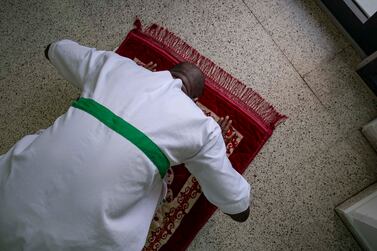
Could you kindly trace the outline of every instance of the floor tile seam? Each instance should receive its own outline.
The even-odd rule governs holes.
[[[360,136],[365,139],[366,144],[372,149],[375,156],[377,156],[377,152],[373,147],[372,145],[365,136],[364,136],[361,131],[362,129],[361,127],[359,128],[350,129],[345,133],[345,137],[347,141],[347,142],[353,150],[353,151],[358,152],[358,148],[353,144],[352,143],[351,138],[351,134],[356,132],[360,133]],[[375,168],[375,166],[372,166],[369,164],[364,160],[363,161],[371,168]]]
[[[263,25],[250,8],[245,2],[245,0],[242,0],[246,7],[252,15],[256,18],[258,22],[266,33],[270,38],[273,42],[274,44],[279,50],[285,58],[289,63],[290,65],[302,80],[309,89],[310,91],[315,97],[318,100],[322,107],[326,108],[318,96],[314,91],[308,84],[303,77],[296,68],[293,64],[289,58],[280,47],[273,37],[272,37],[270,33],[265,26],[266,25]]]
[[[320,61],[320,62],[309,71],[303,74],[302,73],[302,78],[306,78],[308,75],[318,70],[326,63],[330,63],[332,61],[336,59],[336,57],[345,52],[345,50],[351,46],[352,47],[351,45],[347,45],[347,46],[333,54],[328,56]]]
[[[322,60],[314,67],[307,72],[303,74],[302,74],[296,69],[293,64],[289,58],[280,47],[273,37],[271,32],[267,29],[266,25],[265,25],[271,17],[270,18],[265,20],[261,20],[255,15],[251,9],[244,0],[242,0],[242,1],[255,18],[262,26],[267,33],[285,56],[296,70],[300,76],[304,77],[308,74],[316,69],[324,62],[333,60],[337,55],[341,53],[347,48],[352,45],[348,43],[345,45],[341,47],[333,53]],[[290,6],[294,4],[294,1],[290,0],[282,10],[276,17],[278,17],[288,10]],[[318,8],[318,4],[316,0],[315,4]]]
[[[256,20],[255,24],[253,24],[250,28],[251,31],[253,29],[259,24],[261,23],[259,21],[253,13],[251,13],[255,20]],[[210,9],[207,11],[213,15],[215,15],[217,14],[213,11],[215,10]],[[193,2],[189,1],[188,2],[192,7],[196,7]],[[244,0],[241,0],[244,5],[246,5],[246,7],[250,12],[250,10],[246,4],[245,4]]]

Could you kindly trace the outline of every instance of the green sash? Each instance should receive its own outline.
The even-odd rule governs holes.
[[[162,179],[164,177],[167,171],[170,166],[170,162],[158,146],[149,138],[142,132],[115,114],[110,110],[104,106],[91,99],[84,98],[80,98],[71,105],[74,107],[80,109],[90,114],[96,118],[110,128],[128,140],[141,150],[155,165],[158,169]]]

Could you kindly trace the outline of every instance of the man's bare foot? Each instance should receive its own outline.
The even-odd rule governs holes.
[[[218,123],[222,131],[222,136],[223,134],[224,141],[226,145],[228,144],[235,134],[235,132],[234,132],[230,135],[226,135],[231,126],[232,122],[232,120],[230,120],[229,116],[224,117],[226,118],[222,117],[218,120]]]
[[[134,60],[134,62],[140,66],[141,66],[151,71],[155,72],[156,70],[157,64],[152,61],[146,64],[142,62],[142,61],[135,57]]]

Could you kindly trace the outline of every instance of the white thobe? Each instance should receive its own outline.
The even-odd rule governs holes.
[[[150,224],[163,191],[164,184],[156,167],[139,148],[86,112],[70,106],[67,112],[58,118],[49,128],[38,134],[26,136],[19,141],[5,154],[0,156],[0,247],[11,250],[141,250],[145,242]],[[190,98],[183,93],[181,80],[172,78],[169,71],[152,72],[113,52],[102,51],[82,46],[73,41],[63,40],[51,45],[48,54],[51,62],[62,76],[82,90],[82,97],[93,99],[141,131],[157,144],[172,165],[183,163],[198,180],[206,197],[223,212],[231,214],[239,213],[247,209],[250,203],[250,184],[234,170],[226,155],[225,145],[218,125],[211,117],[206,117]]]

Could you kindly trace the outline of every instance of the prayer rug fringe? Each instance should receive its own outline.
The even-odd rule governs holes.
[[[239,80],[228,73],[209,59],[202,55],[195,49],[189,45],[176,35],[165,28],[156,24],[152,24],[144,29],[141,22],[138,18],[134,21],[135,30],[159,42],[164,48],[166,50],[173,54],[177,54],[185,60],[198,66],[207,78],[211,79],[213,81],[206,81],[206,84],[216,89],[229,99],[236,103],[238,107],[251,116],[256,114],[268,125],[270,129],[274,129],[277,125],[286,119],[287,117],[277,112],[275,108],[261,97],[257,92],[248,87]]]

